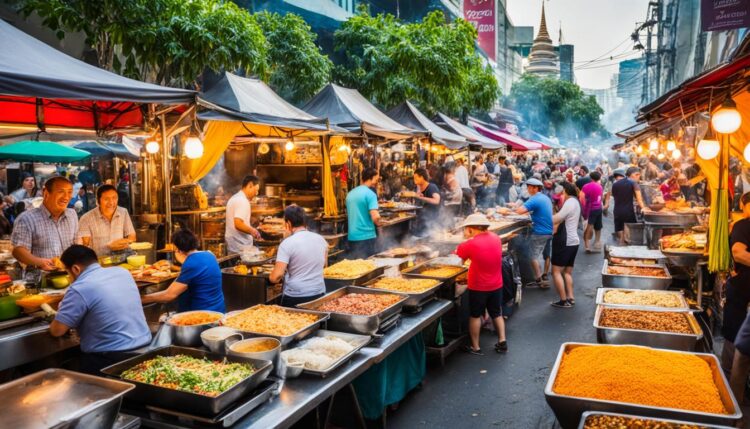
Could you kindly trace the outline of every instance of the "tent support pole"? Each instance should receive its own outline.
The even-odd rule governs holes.
[[[167,131],[165,115],[161,114],[159,117],[160,121],[161,134],[162,138],[162,170],[164,187],[165,209],[165,244],[171,242],[172,225],[171,212],[171,187],[169,169],[169,159],[170,149],[168,143]]]

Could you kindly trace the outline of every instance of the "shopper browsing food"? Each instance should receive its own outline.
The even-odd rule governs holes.
[[[92,249],[81,245],[73,245],[63,252],[61,260],[73,282],[69,287],[49,328],[50,335],[60,337],[72,329],[76,329],[80,338],[82,355],[82,371],[98,375],[99,369],[127,358],[126,352],[147,345],[151,340],[151,334],[146,321],[141,304],[138,289],[130,273],[119,267],[103,268],[98,264],[96,255]]]
[[[560,300],[552,303],[554,307],[569,308],[575,305],[573,289],[573,268],[579,245],[579,239],[577,231],[577,227],[581,211],[579,201],[577,200],[578,190],[574,184],[565,181],[560,184],[563,189],[563,195],[564,202],[562,208],[553,216],[554,232],[552,243],[552,254],[551,258],[553,279],[555,288],[560,296]],[[598,174],[596,171],[590,174]]]
[[[318,234],[308,231],[305,224],[305,214],[303,209],[296,205],[290,205],[284,211],[285,228],[291,235],[282,241],[278,249],[274,268],[269,277],[271,283],[279,283],[283,278],[284,284],[281,305],[288,307],[294,307],[299,304],[314,300],[324,295],[326,290],[323,278],[323,270],[327,264],[328,244],[324,238]]]
[[[73,186],[66,178],[57,176],[49,179],[44,186],[42,206],[24,212],[16,219],[11,237],[11,243],[13,247],[13,256],[20,262],[31,267],[37,267],[47,271],[51,271],[57,269],[52,260],[60,255],[74,243],[78,225],[78,219],[74,210],[66,208],[72,196]]]
[[[244,178],[242,182],[242,188],[229,199],[226,208],[226,216],[225,237],[227,248],[230,253],[241,253],[243,246],[252,245],[252,238],[260,238],[260,234],[258,230],[251,225],[251,206],[250,201],[258,194],[259,186],[259,179],[255,176],[249,175]]]
[[[222,287],[222,276],[220,268],[215,256],[210,252],[197,250],[199,245],[198,238],[189,230],[181,229],[174,233],[172,240],[175,250],[175,257],[182,265],[179,276],[166,290],[143,296],[142,303],[146,304],[154,302],[161,303],[171,302],[178,298],[178,308],[180,312],[198,310],[225,312],[225,305]]]
[[[583,186],[579,195],[584,217],[587,221],[584,231],[584,247],[586,252],[593,250],[589,246],[589,240],[594,237],[593,251],[598,252],[601,250],[601,231],[603,227],[602,219],[603,215],[602,209],[603,189],[600,183],[601,175],[598,171],[594,171],[589,174],[591,181]]]
[[[641,189],[638,183],[641,176],[641,170],[637,167],[629,167],[626,172],[626,178],[619,180],[613,184],[611,193],[615,204],[614,211],[614,226],[615,232],[621,245],[625,245],[624,227],[626,223],[636,223],[636,205],[642,209],[644,205]]]
[[[129,215],[126,209],[118,206],[118,196],[117,189],[112,185],[103,185],[98,188],[96,193],[98,205],[96,209],[90,211],[83,215],[79,221],[78,238],[83,245],[90,247],[100,256],[109,254],[113,251],[125,250],[130,244],[136,240],[136,233]]]
[[[470,311],[469,327],[471,343],[465,350],[473,354],[481,354],[479,339],[482,318],[487,311],[492,321],[498,336],[498,340],[494,347],[496,352],[501,353],[507,352],[508,348],[505,333],[505,325],[502,315],[502,244],[499,236],[488,231],[490,224],[486,216],[479,214],[471,214],[463,223],[464,235],[468,240],[457,247],[456,253],[461,259],[471,261],[468,274],[468,287]]]
[[[380,176],[375,168],[366,168],[362,173],[360,185],[349,192],[346,198],[348,225],[348,235],[350,258],[355,259],[366,258],[376,253],[375,246],[377,234],[376,228],[380,223],[381,218],[378,209],[378,199],[376,193],[371,188],[376,187]]]

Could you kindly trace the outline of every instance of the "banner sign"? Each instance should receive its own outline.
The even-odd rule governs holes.
[[[463,10],[464,18],[477,28],[478,36],[477,42],[479,46],[492,61],[496,61],[496,0],[464,0],[463,5]]]
[[[750,27],[750,0],[701,0],[701,22],[702,31],[717,31],[734,29],[739,28]]]

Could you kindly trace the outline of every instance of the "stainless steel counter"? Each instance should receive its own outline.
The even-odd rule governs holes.
[[[67,335],[57,338],[52,337],[48,331],[49,323],[39,320],[27,324],[6,329],[0,330],[0,371],[43,359],[62,351],[79,346],[79,339],[77,335]]]
[[[338,369],[329,378],[316,378],[304,375],[299,378],[286,381],[280,395],[252,412],[236,424],[233,428],[288,428],[332,395],[346,386],[376,363],[382,362],[385,358],[428,325],[449,311],[453,303],[445,300],[437,300],[425,305],[422,312],[413,315],[403,314],[399,325],[386,333],[384,337],[373,342],[368,346],[360,350],[349,362]]]

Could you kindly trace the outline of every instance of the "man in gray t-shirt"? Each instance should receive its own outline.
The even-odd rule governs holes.
[[[282,302],[282,306],[293,307],[298,304],[314,300],[324,295],[326,289],[323,277],[323,270],[327,264],[328,244],[323,237],[306,229],[304,211],[300,206],[292,205],[285,209],[284,218],[287,231],[291,233],[279,246],[277,253],[275,266],[269,277],[271,283],[279,283],[283,277],[284,283]]]

